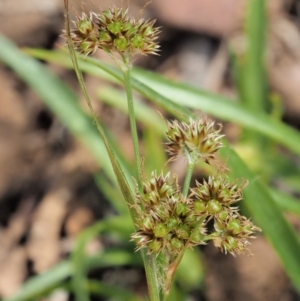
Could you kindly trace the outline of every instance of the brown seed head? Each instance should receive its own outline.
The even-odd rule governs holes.
[[[189,123],[175,121],[167,123],[168,129],[166,133],[167,137],[169,141],[166,145],[167,145],[167,151],[174,160],[180,152],[188,156],[194,160],[201,158],[207,162],[215,157],[215,153],[224,145],[219,141],[224,135],[220,135],[221,127],[217,130],[214,129],[214,122],[207,120],[201,120],[195,121],[191,118]]]

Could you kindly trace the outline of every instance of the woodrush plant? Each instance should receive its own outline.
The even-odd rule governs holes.
[[[68,13],[68,1],[65,0],[66,24],[65,33],[76,73],[80,84],[100,134],[106,146],[115,173],[135,226],[135,231],[130,238],[136,243],[136,250],[141,250],[145,267],[149,292],[150,301],[167,300],[170,291],[174,274],[186,250],[195,246],[205,244],[211,240],[222,252],[234,255],[245,253],[251,254],[248,248],[250,238],[254,238],[253,233],[261,230],[248,219],[240,214],[238,207],[233,205],[242,199],[242,191],[248,182],[238,180],[230,182],[226,174],[227,169],[221,163],[215,164],[218,172],[201,183],[196,181],[195,186],[190,188],[191,178],[195,166],[200,160],[210,165],[218,162],[216,155],[218,150],[223,146],[221,128],[215,129],[214,122],[205,118],[197,120],[190,118],[188,122],[182,122],[177,120],[167,121],[166,142],[166,151],[170,156],[170,160],[174,160],[180,155],[185,156],[187,161],[187,172],[182,189],[178,183],[177,175],[173,174],[153,171],[149,179],[144,178],[141,166],[141,161],[130,78],[133,57],[138,54],[158,54],[159,46],[156,41],[160,30],[154,27],[155,21],[140,19],[136,20],[128,16],[128,10],[114,7],[103,11],[99,14],[92,12],[88,15],[84,13],[74,21],[74,26],[71,30]],[[131,191],[118,160],[108,142],[91,104],[77,62],[75,50],[86,56],[92,54],[99,49],[103,50],[113,57],[122,71],[127,95],[128,109],[135,159],[135,175],[137,186],[135,194]],[[208,228],[208,222],[214,226]]]

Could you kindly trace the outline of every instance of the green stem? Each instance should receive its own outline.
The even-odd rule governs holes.
[[[121,69],[123,73],[124,79],[124,83],[126,91],[127,96],[128,110],[132,139],[134,151],[135,160],[136,176],[137,181],[140,194],[142,195],[143,193],[141,177],[141,159],[139,149],[139,147],[137,129],[135,117],[133,98],[132,94],[131,77],[130,73],[131,69],[130,63],[128,59],[124,58],[124,64]]]
[[[187,171],[184,183],[183,190],[183,196],[186,197],[187,197],[188,191],[189,191],[190,183],[192,176],[195,164],[195,162],[190,155],[190,154],[187,150],[185,153],[188,159],[188,164]]]
[[[143,188],[141,178],[141,159],[139,149],[137,129],[135,117],[133,97],[132,95],[131,78],[130,72],[131,70],[131,66],[128,58],[124,57],[124,63],[121,67],[122,73],[123,71],[125,89],[126,89],[128,109],[129,118],[134,151],[135,160],[136,176],[139,192],[141,196],[143,193]],[[147,255],[145,251],[143,250],[141,251],[145,269],[146,274],[149,297],[149,301],[160,301],[159,286],[157,274],[157,265],[155,257]]]
[[[159,290],[160,287],[159,282],[159,278],[157,274],[157,261],[155,257],[151,255],[147,255],[145,250],[141,250],[143,260],[146,274],[147,284],[148,289],[149,301],[160,301],[160,297]]]

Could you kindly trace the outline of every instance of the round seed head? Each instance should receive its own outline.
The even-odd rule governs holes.
[[[215,153],[224,145],[219,141],[224,135],[220,135],[221,127],[217,130],[214,129],[214,121],[202,120],[195,121],[191,118],[189,123],[175,121],[167,123],[168,129],[166,133],[167,139],[168,139],[166,152],[167,151],[170,155],[173,160],[181,153],[185,155],[188,153],[189,157],[195,160],[202,158],[205,162],[209,163],[209,160],[215,159]]]

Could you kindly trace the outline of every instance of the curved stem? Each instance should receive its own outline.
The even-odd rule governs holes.
[[[188,159],[188,164],[187,171],[183,187],[183,196],[186,197],[187,197],[188,191],[189,191],[190,183],[192,176],[195,165],[195,161],[192,158],[189,152],[187,150],[185,153]]]
[[[139,149],[139,147],[137,129],[135,117],[133,98],[132,94],[131,79],[130,81],[131,76],[130,74],[131,68],[130,63],[128,59],[124,58],[124,63],[125,63],[121,69],[123,73],[124,79],[124,83],[126,91],[127,97],[128,111],[130,123],[131,132],[133,144],[134,151],[135,161],[136,174],[135,174],[137,181],[140,194],[142,194],[143,193],[141,177],[141,159]]]

